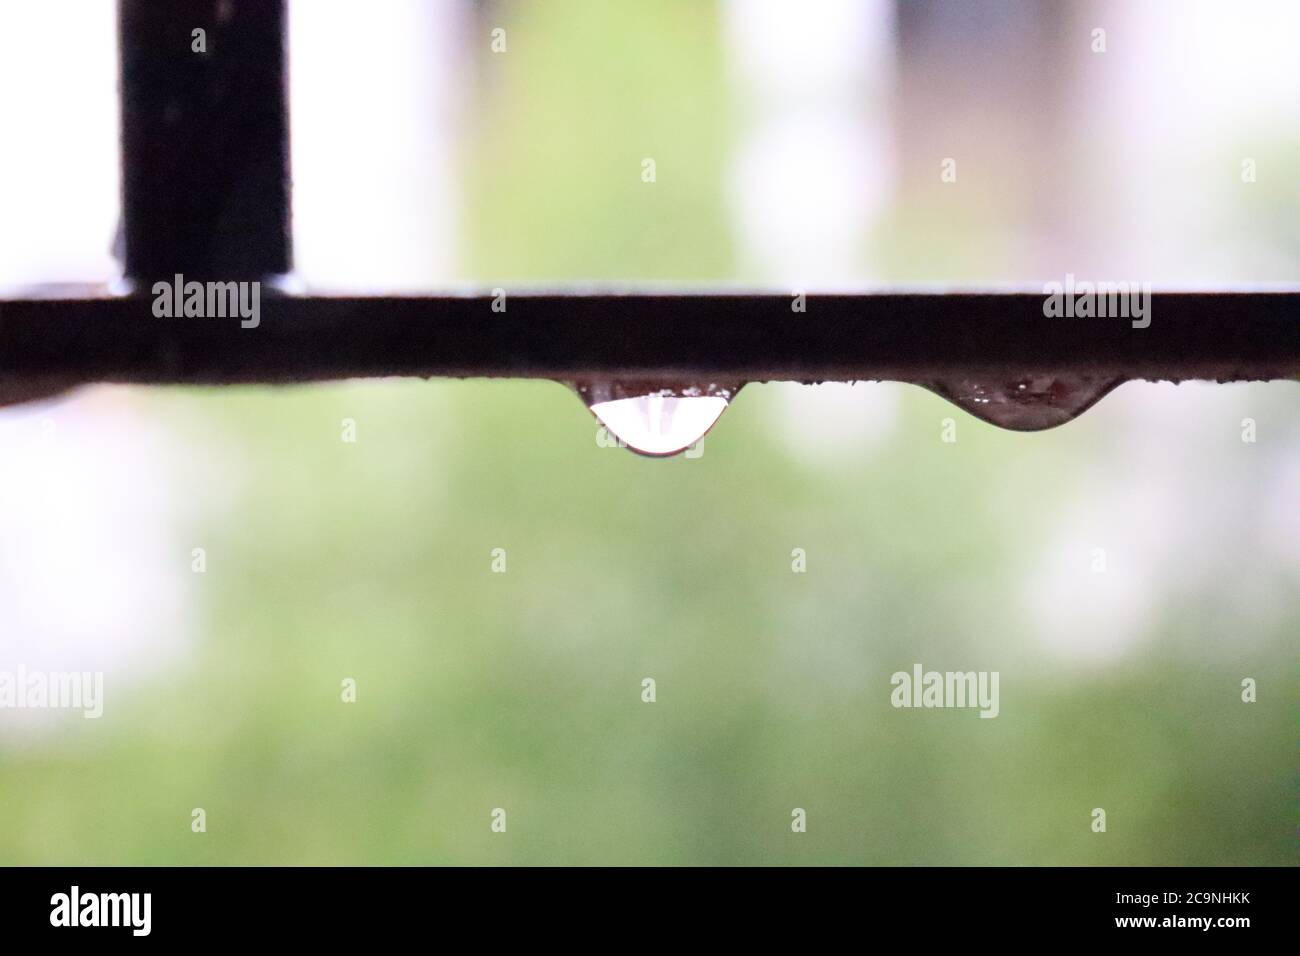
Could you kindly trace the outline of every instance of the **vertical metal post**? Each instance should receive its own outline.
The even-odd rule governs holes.
[[[122,118],[123,226],[126,278],[144,283],[182,273],[189,279],[256,280],[290,271],[291,263],[285,0],[119,0]]]

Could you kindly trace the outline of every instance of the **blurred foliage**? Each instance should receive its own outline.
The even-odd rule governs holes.
[[[1068,477],[1103,452],[1104,468],[1131,469],[1132,457],[1105,444],[1126,402],[1115,395],[1084,420],[1040,436],[1009,435],[962,417],[956,445],[937,441],[938,421],[951,411],[940,399],[908,389],[896,432],[867,456],[828,469],[792,453],[770,430],[784,386],[746,390],[697,460],[648,461],[595,443],[596,425],[575,398],[553,383],[369,383],[270,392],[150,394],[148,406],[244,462],[237,513],[218,525],[196,518],[177,538],[207,543],[210,568],[193,586],[206,618],[199,652],[177,673],[115,692],[102,722],[68,718],[49,748],[2,753],[0,852],[6,862],[47,863],[1289,863],[1293,854],[1294,637],[1300,602],[1275,569],[1250,564],[1253,528],[1206,544],[1240,564],[1187,605],[1163,607],[1136,650],[1116,663],[1078,671],[1047,657],[1017,596],[1057,508],[1087,490]],[[895,710],[888,705],[889,675],[918,661],[939,668],[1001,670],[1001,716],[990,721],[967,711]],[[1258,579],[1286,603],[1275,623],[1239,601],[1244,579]],[[1242,705],[1237,684],[1245,673],[1260,679],[1260,702]],[[510,815],[507,835],[489,833],[489,811],[501,805]],[[809,573],[790,573],[791,546],[808,550]],[[1107,808],[1109,833],[1089,832],[1091,807]],[[189,809],[207,810],[209,833],[190,834]],[[789,832],[792,807],[808,809],[808,833]],[[338,440],[342,417],[358,420],[357,444]],[[342,678],[358,680],[358,703],[340,703]],[[657,703],[640,702],[642,677],[658,680]],[[507,573],[489,571],[492,548],[507,548]],[[1285,432],[1284,403],[1260,426]]]
[[[728,138],[727,103],[715,6],[686,0],[639,5],[561,0],[510,5],[509,54],[492,57],[483,77],[472,132],[477,146],[465,165],[469,187],[465,218],[471,275],[499,280],[690,280],[729,275],[732,256],[722,183]],[[642,182],[642,161],[655,160],[654,183]]]

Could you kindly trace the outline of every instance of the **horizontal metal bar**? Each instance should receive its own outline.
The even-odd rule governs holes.
[[[242,328],[240,318],[158,318],[150,296],[0,299],[0,379],[9,382],[255,383],[377,376],[498,376],[567,379],[626,378],[649,382],[881,379],[929,383],[955,374],[1065,372],[1130,379],[1225,380],[1300,378],[1300,291],[1156,292],[1151,297],[1148,328],[1135,328],[1129,318],[1046,317],[1043,295],[1025,292],[808,294],[805,312],[794,312],[790,294],[694,293],[550,293],[416,297],[298,297],[273,294],[263,289],[257,328]]]

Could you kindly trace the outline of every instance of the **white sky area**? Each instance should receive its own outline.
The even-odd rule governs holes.
[[[464,55],[464,25],[471,10],[458,0],[290,0],[291,125],[295,255],[298,275],[310,289],[326,291],[416,291],[438,285],[455,271],[458,214],[458,173],[455,150],[460,108],[472,60]]]
[[[120,207],[118,142],[119,124],[115,4],[109,0],[14,0],[0,4],[0,177],[0,288],[42,282],[108,282],[118,270],[111,252]]]
[[[740,131],[728,180],[735,238],[740,247],[744,275],[756,277],[765,287],[822,288],[853,275],[864,235],[890,199],[893,147],[889,114],[893,66],[892,5],[888,0],[826,0],[796,4],[778,0],[724,0],[722,8]]]
[[[1300,278],[1294,249],[1282,248],[1270,232],[1252,228],[1254,190],[1294,196],[1300,143],[1300,73],[1294,42],[1300,34],[1300,3],[1290,0],[1145,0],[1139,3],[1113,0],[1097,4],[1094,22],[1107,30],[1107,52],[1093,57],[1075,84],[1074,102],[1066,105],[1079,124],[1078,149],[1089,160],[1080,164],[1086,218],[1092,224],[1061,250],[1077,264],[1076,273],[1119,278],[1153,277],[1161,284],[1204,285],[1236,279],[1258,281]],[[1242,184],[1240,163],[1245,157],[1257,160],[1257,184]]]
[[[209,488],[197,497],[212,505],[210,480],[229,468],[206,469],[208,453],[191,447],[152,411],[141,389],[95,387],[64,401],[23,405],[0,410],[0,670],[103,671],[106,714],[126,699],[129,686],[185,659],[197,632],[198,610],[190,550],[203,543],[184,540],[179,529],[200,509],[189,489]],[[16,742],[32,730],[70,719],[67,710],[4,710],[0,734]]]

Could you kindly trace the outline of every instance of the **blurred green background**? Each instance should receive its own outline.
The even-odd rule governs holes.
[[[551,382],[385,381],[283,389],[93,389],[49,410],[64,457],[22,458],[11,430],[1,505],[10,525],[28,519],[65,548],[101,548],[87,566],[143,576],[164,613],[140,618],[171,651],[111,654],[103,720],[58,713],[0,728],[0,863],[40,864],[1294,864],[1297,635],[1300,631],[1300,384],[1123,386],[1080,420],[1045,434],[1002,433],[921,390],[892,384],[820,389],[748,385],[694,458],[653,461],[598,444],[596,422],[568,390]],[[730,100],[722,20],[711,3],[581,4],[497,4],[473,30],[510,16],[511,53],[476,64],[476,111],[457,146],[464,175],[457,275],[474,280],[763,280],[762,258],[743,253],[728,218],[728,166],[743,113]],[[853,278],[932,272],[958,279],[1017,269],[1014,218],[983,220],[989,190],[955,198],[943,221],[966,223],[966,237],[909,210],[932,208],[901,186],[850,256]],[[919,662],[928,669],[1000,671],[1000,716],[891,708],[889,675]],[[116,540],[89,542],[55,521],[66,505],[13,476],[44,461],[95,513],[135,515]],[[26,598],[11,577],[5,600],[30,605],[38,630],[72,605],[128,629],[139,608],[58,579],[58,598]],[[114,455],[79,454],[88,427],[108,415],[128,423]],[[1298,254],[1293,217],[1274,216],[1274,242]],[[1260,199],[1251,193],[1243,214],[1256,244]],[[640,158],[658,158],[658,182],[639,181]],[[1242,678],[1258,680],[1259,702],[1241,702]],[[916,254],[878,255],[893,235]],[[1107,810],[1107,833],[1090,831],[1092,808]],[[794,807],[807,810],[807,833],[790,832]],[[488,828],[495,807],[508,811],[506,834]],[[807,573],[791,572],[791,549],[807,551]],[[207,833],[190,832],[194,807],[207,811]],[[207,572],[191,572],[193,547],[206,549]],[[657,702],[641,702],[644,677],[657,680]],[[1227,257],[1216,280],[1250,271]],[[492,549],[506,549],[507,572],[492,572]],[[345,678],[357,681],[357,702],[340,701]],[[957,442],[940,440],[944,419],[956,420]],[[1244,417],[1255,420],[1258,441],[1242,442]],[[1092,570],[1095,547],[1106,548],[1107,571]],[[341,441],[344,419],[355,421],[356,442]],[[93,623],[78,638],[103,642]]]
[[[845,432],[833,468],[794,451],[772,433],[783,385],[745,390],[696,458],[650,461],[595,444],[595,423],[574,397],[553,383],[408,383],[226,393],[175,391],[139,396],[140,410],[244,463],[237,502],[220,522],[201,518],[218,489],[194,483],[196,517],[177,530],[173,560],[201,614],[202,640],[163,676],[109,678],[103,720],[67,715],[33,746],[0,749],[0,854],[7,863],[499,863],[1280,864],[1293,862],[1296,570],[1260,548],[1270,446],[1298,444],[1292,385],[1171,396],[1199,414],[1166,442],[1167,423],[1144,415],[1144,386],[1126,386],[1076,423],[1036,436],[1004,433],[960,415],[955,445],[938,440],[945,402],[902,385],[894,435],[872,448]],[[1069,597],[1059,619],[1030,613],[1020,598],[1048,558],[1056,512],[1098,495],[1094,540],[1109,546],[1108,574],[1154,587],[1152,617],[1133,626],[1096,587],[1087,548],[1079,548],[1063,578],[1078,602],[1104,602],[1073,641],[1111,641],[1114,628],[1131,627],[1135,646],[1093,665],[1064,662],[1042,643],[1041,627],[1071,627]],[[889,675],[912,666],[1001,671],[1001,716],[891,708]],[[1133,568],[1146,530],[1105,509],[1125,489],[1153,481],[1178,503],[1172,533],[1191,546],[1164,565]],[[1235,426],[1242,400],[1254,407],[1267,444],[1242,445]],[[1166,582],[1198,559],[1209,570],[1188,589]],[[208,572],[190,574],[190,543],[207,548]],[[1259,680],[1259,702],[1239,701],[1241,677]],[[1204,476],[1210,444],[1233,463]],[[808,810],[808,833],[790,833],[791,808]],[[207,810],[208,833],[190,833],[191,808]],[[507,809],[507,834],[489,832],[489,812]],[[1092,834],[1089,813],[1105,807],[1109,832]],[[807,550],[808,572],[791,573],[791,548]],[[342,418],[357,420],[357,443],[339,441]],[[641,679],[657,679],[657,702],[641,703]],[[357,703],[341,703],[340,682],[357,680]],[[490,571],[495,547],[507,549],[507,572]],[[1140,443],[1162,443],[1155,469]],[[1141,436],[1137,449],[1115,439],[1117,431]]]

